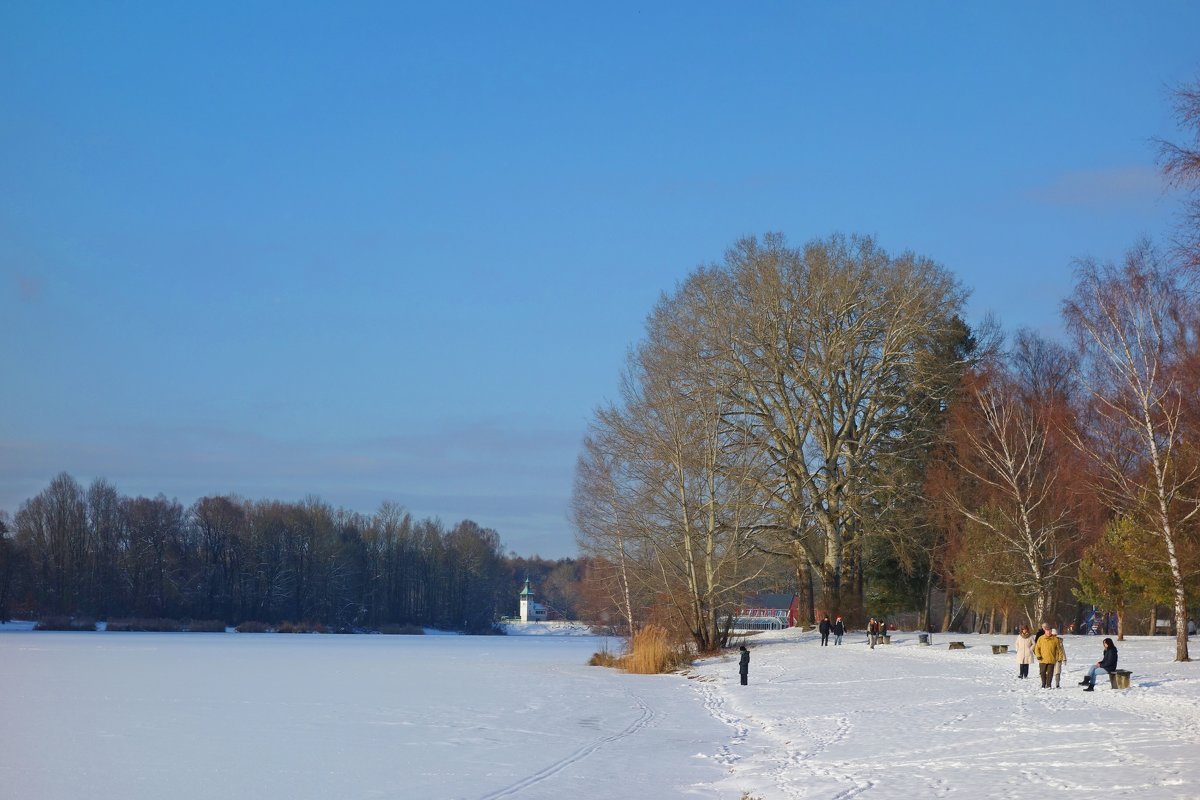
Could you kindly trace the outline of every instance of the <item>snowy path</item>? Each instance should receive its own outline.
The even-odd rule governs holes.
[[[1071,797],[1196,798],[1200,792],[1200,664],[1172,664],[1173,643],[1163,638],[1122,642],[1122,666],[1135,671],[1131,690],[1113,691],[1105,684],[1086,694],[1076,685],[1085,667],[1099,658],[1099,638],[1068,637],[1068,663],[1061,689],[1041,690],[1036,676],[1018,681],[1013,654],[992,655],[990,643],[1010,643],[1010,637],[960,636],[970,649],[948,652],[946,636],[930,647],[918,646],[915,635],[897,634],[890,645],[870,650],[859,635],[840,647],[819,648],[813,635],[789,632],[756,638],[752,653],[750,687],[737,684],[736,662],[724,657],[700,664],[693,671],[702,705],[733,731],[717,752],[731,772],[721,783],[736,798],[743,791],[760,798],[819,798],[826,800],[960,796],[1006,798],[1023,796],[1043,788]],[[751,749],[744,742],[762,736],[771,744]]]

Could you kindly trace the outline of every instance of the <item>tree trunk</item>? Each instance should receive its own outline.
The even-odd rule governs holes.
[[[798,623],[805,625],[811,625],[815,619],[813,580],[813,572],[807,551],[797,542],[794,546],[798,600]]]

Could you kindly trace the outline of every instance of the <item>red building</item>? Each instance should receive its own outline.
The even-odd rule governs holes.
[[[796,625],[799,619],[798,594],[770,593],[763,593],[747,597],[743,606],[737,609],[734,624],[734,628],[749,629],[789,628]]]

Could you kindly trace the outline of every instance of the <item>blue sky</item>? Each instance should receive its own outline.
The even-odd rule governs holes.
[[[1181,204],[1158,180],[1152,137],[1175,138],[1168,88],[1200,77],[1200,3],[853,4],[295,3],[5,3],[0,6],[0,508],[12,514],[63,469],[85,482],[105,476],[127,495],[164,493],[186,503],[211,493],[296,500],[310,494],[367,513],[387,499],[451,524],[466,517],[498,530],[507,549],[556,557],[575,553],[567,512],[578,445],[594,406],[614,396],[619,369],[654,302],[699,264],[718,259],[739,236],[781,230],[797,243],[837,231],[874,234],[889,251],[913,250],[944,263],[973,291],[969,314],[1056,334],[1075,257],[1115,258],[1139,236],[1167,237]]]

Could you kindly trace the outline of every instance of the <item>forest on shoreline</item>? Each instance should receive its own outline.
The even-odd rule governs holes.
[[[65,618],[217,621],[226,625],[277,626],[286,623],[336,631],[375,630],[422,626],[476,633],[493,632],[498,618],[517,613],[518,593],[527,577],[538,585],[539,599],[564,617],[573,615],[580,563],[573,559],[549,560],[503,553],[499,534],[468,520],[449,527],[434,519],[415,519],[398,505],[386,503],[370,515],[333,507],[314,498],[294,503],[223,496],[204,497],[187,507],[160,494],[155,498],[123,496],[110,482],[98,478],[85,488],[64,472],[35,497],[23,503],[13,520],[0,513],[0,618]]]

